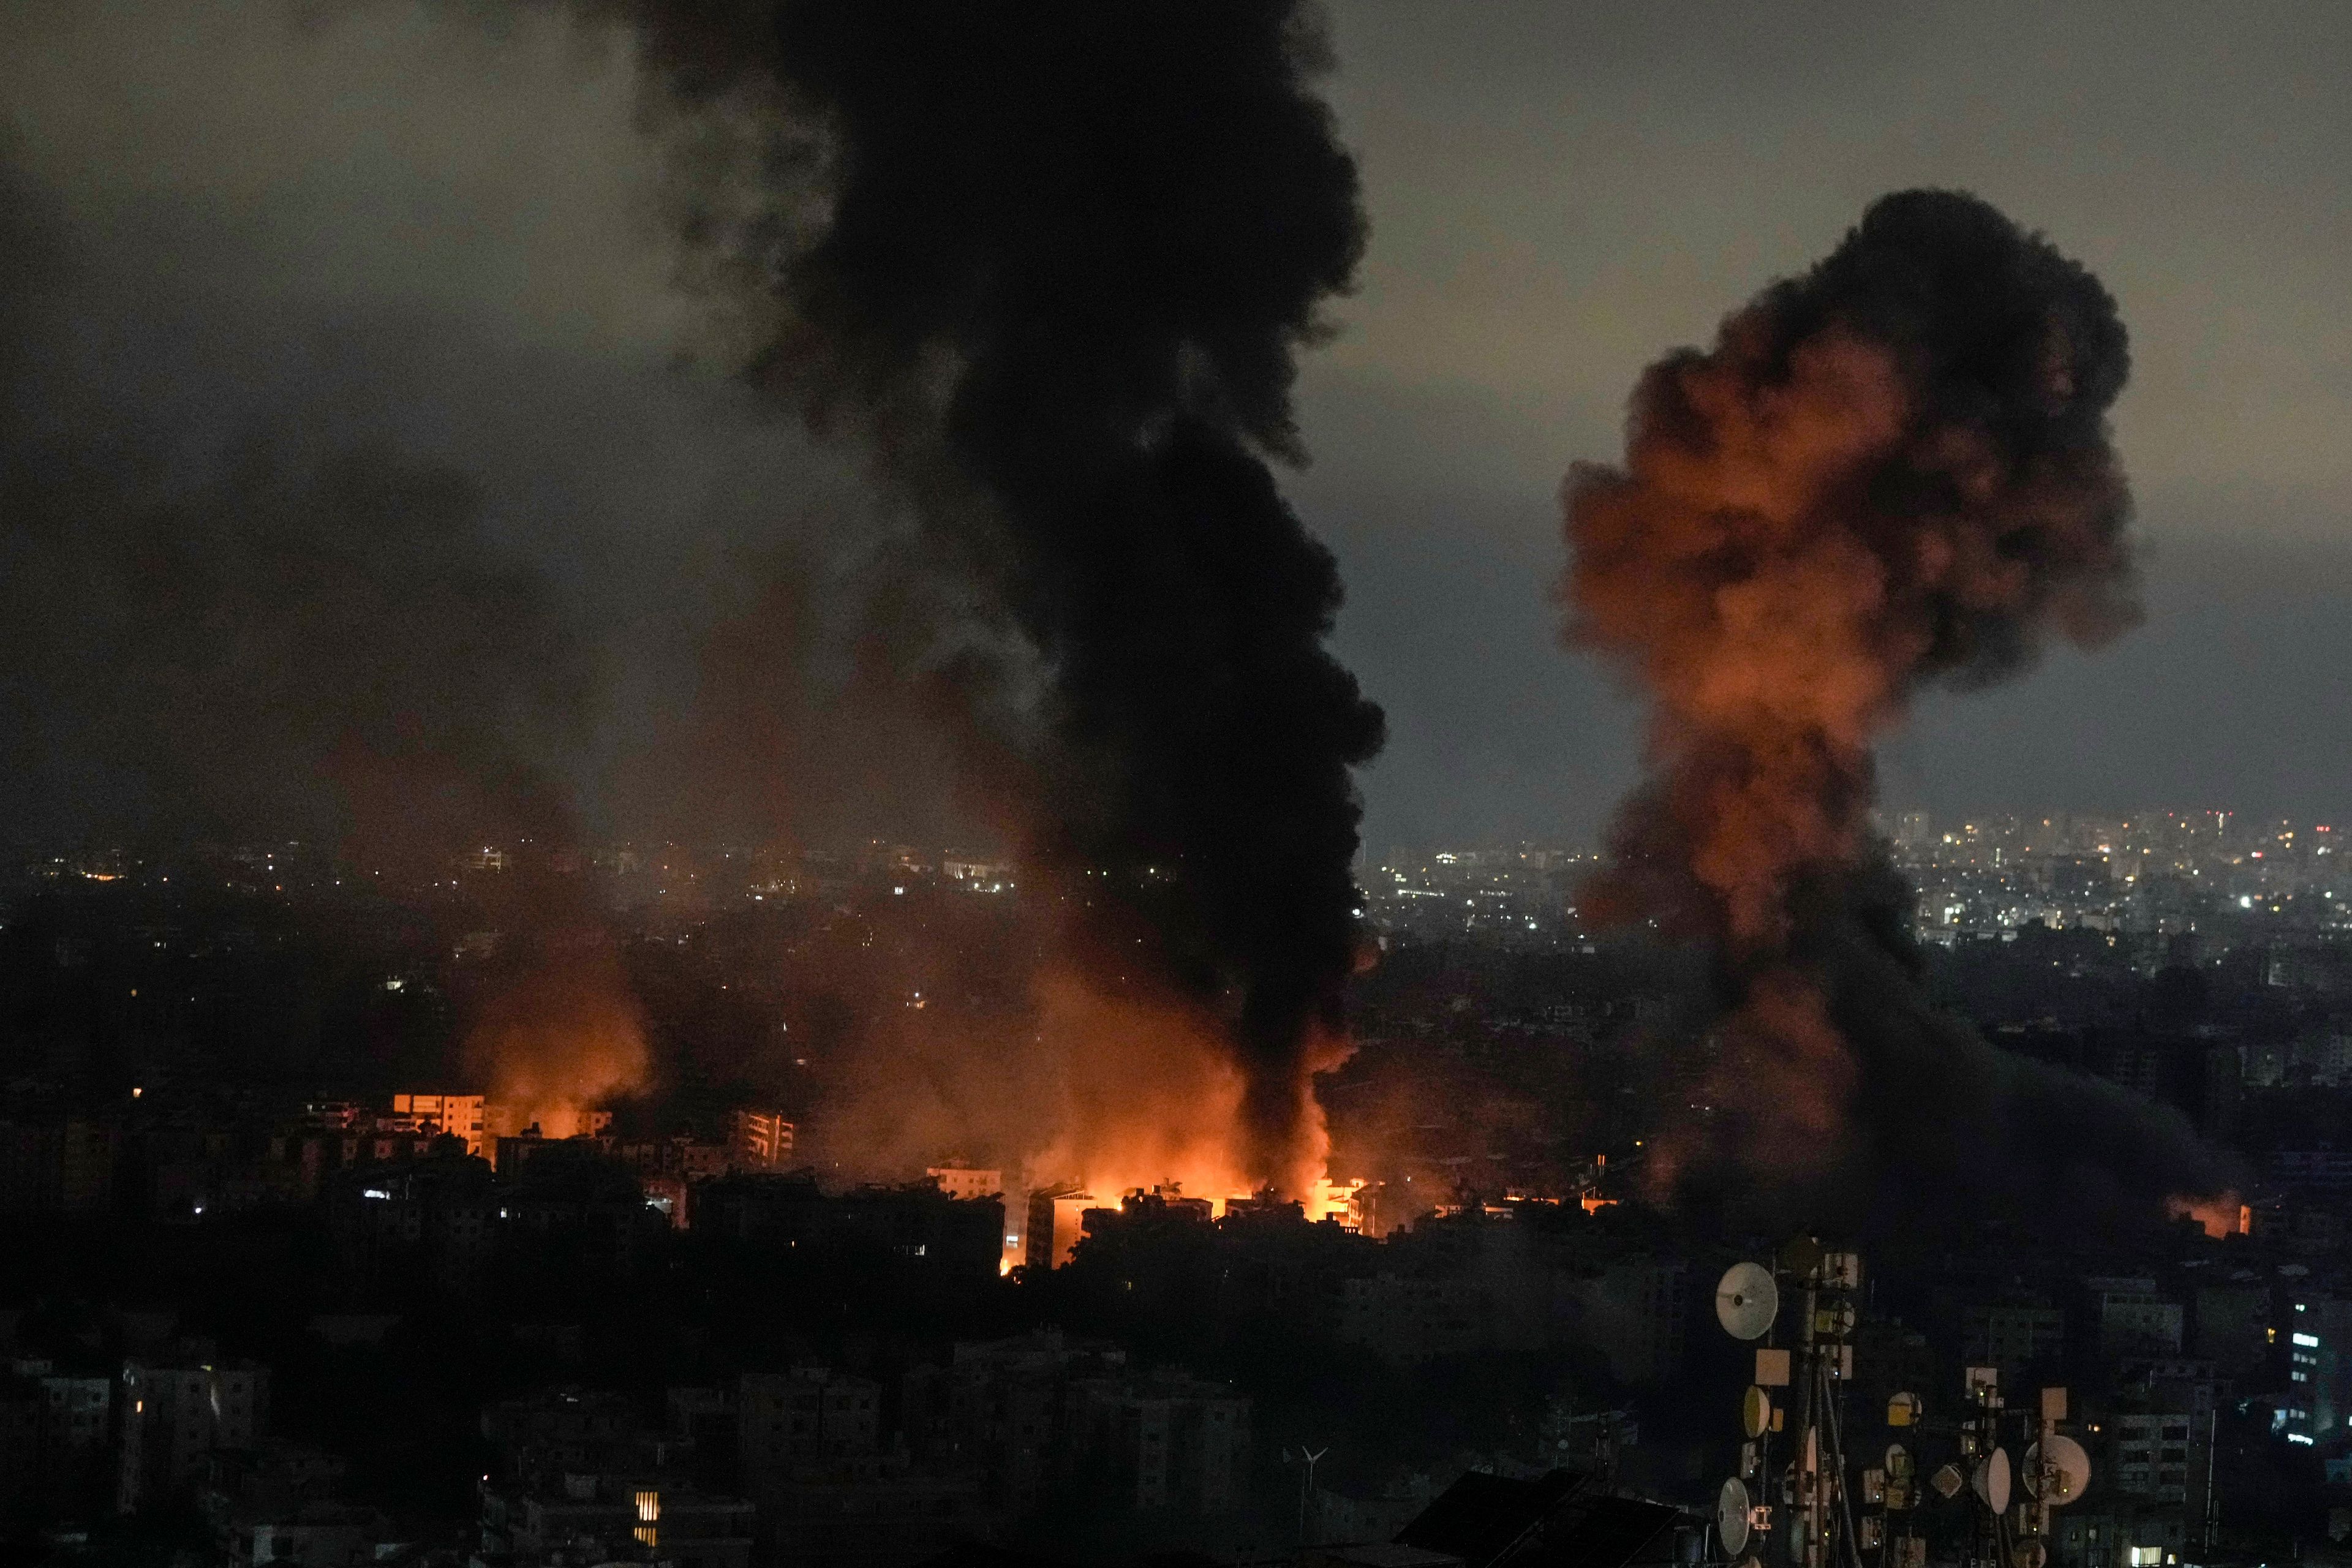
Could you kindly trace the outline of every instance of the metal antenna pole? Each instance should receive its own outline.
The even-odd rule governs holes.
[[[1815,1319],[1819,1293],[1810,1284],[1804,1294],[1800,1342],[1803,1364],[1802,1434],[1798,1459],[1800,1497],[1804,1509],[1803,1568],[1823,1568],[1822,1531],[1824,1521],[1822,1507],[1820,1429],[1822,1363],[1815,1343]]]

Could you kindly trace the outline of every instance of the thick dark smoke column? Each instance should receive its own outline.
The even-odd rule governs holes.
[[[802,170],[779,168],[776,226],[803,224],[798,237],[776,241],[775,284],[787,320],[761,367],[822,426],[870,437],[946,550],[970,560],[1047,671],[1043,732],[1018,746],[1025,858],[1090,909],[1076,924],[1100,982],[1167,985],[1227,1018],[1247,1076],[1248,1164],[1260,1178],[1287,1174],[1308,1121],[1311,1043],[1350,966],[1358,807],[1349,770],[1379,748],[1382,719],[1322,646],[1340,596],[1333,561],[1283,503],[1265,459],[1296,456],[1290,398],[1295,351],[1316,335],[1318,301],[1347,286],[1365,237],[1355,172],[1307,79],[1324,63],[1318,33],[1301,5],[1260,0],[789,0],[777,5],[621,5],[684,120],[772,116],[775,147],[789,151],[820,126],[827,208],[809,233],[784,192]]]
[[[2126,531],[2131,507],[2105,417],[2128,373],[2126,339],[2111,298],[2091,274],[1974,196],[1914,190],[1879,199],[1832,254],[1802,277],[1776,283],[1726,321],[1711,351],[1682,350],[1650,367],[1633,395],[1622,467],[1579,466],[1565,485],[1574,637],[1619,658],[1652,698],[1651,781],[1622,810],[1597,906],[1714,945],[1726,996],[1712,1133],[1689,1131],[1672,1147],[1684,1173],[1726,1156],[1854,1198],[1967,1184],[2144,1197],[2211,1189],[2210,1163],[2179,1118],[2084,1079],[2013,1058],[1928,1012],[1906,962],[1899,900],[1869,873],[1874,743],[1927,682],[1986,683],[2027,664],[2052,635],[2093,644],[2135,617]]]

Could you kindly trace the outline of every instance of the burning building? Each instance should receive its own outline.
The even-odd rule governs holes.
[[[1024,1260],[1029,1268],[1042,1270],[1060,1267],[1069,1260],[1083,1232],[1086,1211],[1101,1205],[1098,1199],[1074,1182],[1036,1189],[1029,1194],[1025,1209]]]
[[[501,1134],[491,1130],[484,1095],[410,1091],[393,1095],[391,1108],[394,1118],[409,1118],[419,1130],[429,1126],[439,1132],[463,1139],[469,1155],[482,1156],[492,1139]]]

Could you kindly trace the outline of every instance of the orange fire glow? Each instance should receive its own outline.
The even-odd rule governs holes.
[[[1329,1141],[1310,1085],[1301,1085],[1300,1132],[1293,1154],[1272,1171],[1255,1169],[1244,1123],[1244,1079],[1221,1019],[1164,989],[1113,991],[1074,964],[1048,964],[1028,979],[1028,1005],[1017,1018],[980,1022],[909,1010],[879,1015],[812,1116],[807,1153],[819,1168],[844,1181],[898,1181],[940,1161],[943,1151],[1002,1171],[1007,1199],[1016,1206],[1036,1189],[1074,1184],[1107,1207],[1131,1191],[1159,1188],[1222,1206],[1269,1185],[1317,1213],[1348,1210],[1353,1189],[1322,1187]],[[1342,1050],[1326,1043],[1315,1059],[1337,1065]]]
[[[2231,1235],[2251,1234],[2251,1206],[2241,1202],[2240,1194],[2233,1190],[2209,1196],[2177,1194],[2167,1198],[2165,1206],[2168,1219],[2196,1218],[2210,1238],[2220,1239]]]
[[[1892,585],[1864,540],[1824,523],[1822,500],[1901,435],[1907,410],[1903,383],[1887,352],[1832,331],[1795,353],[1784,384],[1759,390],[1729,327],[1730,346],[1713,360],[1674,366],[1681,395],[1705,415],[1711,440],[1694,444],[1685,426],[1664,420],[1635,426],[1625,475],[1586,472],[1570,480],[1570,529],[1578,551],[1570,589],[1583,639],[1633,654],[1658,705],[1652,721],[1651,754],[1670,774],[1666,810],[1686,838],[1689,870],[1721,900],[1728,940],[1748,950],[1769,949],[1785,936],[1787,880],[1799,867],[1849,859],[1865,826],[1866,799],[1838,781],[1866,776],[1872,742],[1900,716],[1918,650],[1887,603]],[[1732,530],[1752,532],[1761,565],[1742,582],[1723,583],[1713,562]],[[1956,548],[1941,572],[1922,571],[1938,585],[1974,563]]]
[[[1176,1184],[1187,1194],[1216,1199],[1250,1191],[1251,1184],[1239,1161],[1238,1118],[1245,1083],[1211,1022],[1171,1003],[1146,1004],[1104,995],[1071,971],[1055,971],[1038,983],[1039,1041],[1062,1067],[1060,1102],[1037,1126],[1045,1140],[1028,1158],[1033,1182],[1077,1181],[1108,1204],[1128,1190]]]
[[[604,1099],[642,1086],[649,1058],[639,1014],[611,942],[601,940],[551,951],[486,1002],[467,1037],[466,1058],[490,1087],[489,1099],[504,1110],[502,1133],[536,1122],[544,1137],[563,1138],[589,1130],[588,1113]]]
[[[1215,1020],[1177,1001],[1143,1002],[1104,995],[1072,971],[1055,971],[1039,982],[1040,1040],[1064,1066],[1062,1103],[1051,1135],[1027,1160],[1032,1186],[1074,1180],[1110,1205],[1127,1192],[1157,1189],[1210,1201],[1213,1214],[1267,1187],[1308,1207],[1309,1218],[1348,1212],[1355,1185],[1328,1181],[1330,1136],[1310,1079],[1301,1083],[1297,1138],[1282,1169],[1252,1170],[1241,1118],[1245,1081]],[[1353,1047],[1337,1037],[1320,1037],[1310,1048],[1309,1058],[1320,1071],[1340,1065]]]

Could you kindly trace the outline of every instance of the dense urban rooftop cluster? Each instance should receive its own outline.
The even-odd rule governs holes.
[[[2352,930],[2352,877],[2344,856],[2347,833],[2333,823],[2279,819],[2249,820],[2233,812],[2150,812],[2126,817],[2058,813],[2028,816],[1997,814],[1948,819],[1919,810],[1897,814],[1889,825],[1895,861],[1917,891],[1917,929],[1926,940],[1946,942],[2011,934],[2025,925],[2095,930],[2137,940],[2248,930],[2287,940]]]
[[[2,1529],[28,1552],[551,1567],[586,1562],[911,1563],[967,1541],[1071,1563],[1179,1549],[1266,1563],[1408,1534],[1465,1474],[1529,1487],[1510,1506],[1567,1507],[1551,1476],[1664,1509],[1634,1552],[1679,1552],[1734,1458],[1743,1352],[1713,1327],[1714,1279],[1786,1239],[1762,1221],[1663,1205],[1648,1160],[1661,1118],[1705,1095],[1706,1076],[1675,1038],[1702,977],[1672,948],[1572,923],[1582,860],[1530,849],[1397,857],[1365,907],[1386,948],[1349,997],[1353,1057],[1319,1079],[1339,1181],[1311,1206],[1033,1184],[1013,1151],[947,1146],[886,1181],[848,1173],[829,1112],[876,1029],[986,1031],[1022,1016],[988,979],[1023,949],[1019,878],[976,896],[961,858],[888,847],[836,860],[677,853],[573,868],[603,889],[655,1057],[648,1084],[556,1122],[468,1079],[452,1032],[507,945],[479,889],[515,868],[478,856],[396,892],[284,846],[209,855],[30,857],[0,918],[7,1072],[0,1117],[0,1244],[26,1265],[0,1294]],[[2055,868],[2098,859],[2113,889],[2183,879],[2201,899],[2172,924],[2072,904],[1926,945],[1929,988],[2002,1044],[2170,1106],[2242,1163],[2235,1204],[2132,1228],[2017,1220],[1858,1238],[1871,1271],[1847,1416],[1867,1434],[1895,1392],[1926,1401],[1921,1452],[1952,1442],[1966,1368],[1990,1366],[2018,1400],[2062,1385],[2099,1479],[2053,1539],[2061,1568],[2271,1560],[2352,1520],[2352,984],[2346,935],[2289,911],[2326,905],[2335,854],[2315,826],[2238,837],[2060,819],[1891,825],[1908,873],[2052,889]]]

